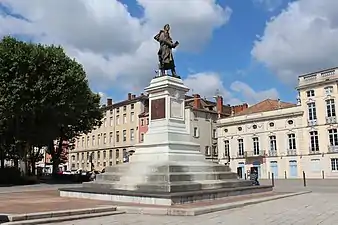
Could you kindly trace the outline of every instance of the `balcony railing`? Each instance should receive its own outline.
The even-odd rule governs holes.
[[[253,157],[264,157],[265,155],[265,151],[261,150],[259,151],[245,151],[245,154],[244,154],[246,158]]]
[[[317,125],[317,119],[313,120],[308,120],[308,126],[313,126]]]
[[[336,145],[337,146],[331,145],[329,145],[328,148],[328,152],[331,153],[338,153],[338,146]]]
[[[337,122],[336,116],[331,116],[333,117],[326,117],[326,124],[332,124]]]
[[[320,154],[319,149],[320,148],[316,149],[311,147],[309,147],[309,154]]]
[[[295,149],[287,149],[287,155],[290,156],[296,156],[297,154],[297,150]]]
[[[241,152],[237,152],[237,158],[244,158],[244,153],[243,152],[239,153]]]
[[[275,150],[270,150],[269,152],[269,156],[277,156],[277,151]]]

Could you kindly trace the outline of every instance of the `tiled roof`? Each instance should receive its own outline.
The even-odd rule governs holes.
[[[280,109],[288,108],[297,106],[296,104],[284,102],[276,100],[271,99],[267,99],[265,100],[260,102],[254,105],[249,107],[243,111],[236,114],[235,116],[240,115],[246,115],[256,113],[271,111],[275,110]]]

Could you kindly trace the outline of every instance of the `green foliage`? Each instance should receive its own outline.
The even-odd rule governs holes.
[[[96,126],[100,125],[103,113],[100,107],[100,97],[90,90],[84,69],[80,64],[66,55],[62,47],[51,45],[46,45],[22,42],[10,37],[4,37],[0,43],[0,135],[11,136],[18,140],[27,144],[27,148],[34,146],[48,146],[52,140],[71,140],[80,134],[89,132]],[[59,157],[60,153],[55,155]]]

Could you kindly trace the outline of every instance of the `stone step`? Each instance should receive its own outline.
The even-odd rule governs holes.
[[[204,180],[218,180],[235,179],[237,178],[237,174],[232,172],[193,172],[189,173],[183,172],[178,172],[174,173],[158,173],[150,174],[144,177],[144,182],[172,182],[183,181]],[[124,174],[120,173],[103,173],[96,176],[97,181],[105,180],[110,181],[119,181],[121,177]]]
[[[225,180],[221,180],[209,181],[205,180],[201,181],[193,181],[171,182],[151,182],[137,185],[135,190],[135,184],[125,184],[117,182],[101,181],[93,182],[89,182],[83,183],[83,187],[88,188],[107,189],[111,189],[130,190],[148,193],[170,193],[191,191],[206,190],[226,188],[231,188],[252,186],[252,181],[248,180],[229,179]]]
[[[174,164],[156,167],[151,168],[151,172],[156,173],[163,173],[184,172],[230,172],[231,170],[229,166],[219,164],[209,163],[201,163],[191,162],[193,163],[188,163],[183,166],[181,165],[176,165]],[[116,172],[119,173],[127,172],[130,168],[128,163],[124,164],[122,164],[110,167],[106,167],[105,173],[113,172],[112,173]],[[137,168],[139,166],[144,169],[143,165],[138,165],[135,163],[133,163],[133,167]]]

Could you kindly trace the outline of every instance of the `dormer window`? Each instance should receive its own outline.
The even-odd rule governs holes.
[[[332,94],[333,92],[333,86],[329,86],[324,88],[325,94],[326,96],[327,94],[327,96]]]
[[[314,97],[315,95],[315,91],[314,90],[310,90],[306,92],[308,98],[309,97]]]

